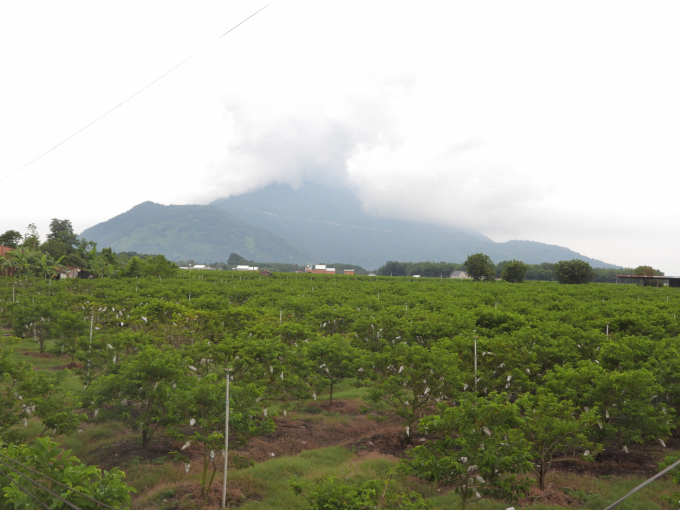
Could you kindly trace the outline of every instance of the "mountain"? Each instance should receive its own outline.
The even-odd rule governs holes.
[[[274,232],[308,252],[317,254],[319,263],[346,262],[369,268],[377,268],[389,260],[406,261],[440,261],[463,262],[469,254],[483,252],[497,262],[514,258],[531,264],[576,259],[586,260],[594,267],[613,268],[617,266],[587,257],[563,247],[530,241],[512,241],[497,243],[479,233],[459,231],[452,227],[393,219],[375,218],[364,212],[359,199],[348,188],[309,184],[296,190],[286,185],[272,185],[253,192],[214,201],[213,205],[225,210],[264,230]]]
[[[315,261],[314,256],[280,236],[249,223],[243,219],[215,206],[185,205],[172,205],[166,206],[147,201],[126,212],[83,231],[80,236],[96,242],[100,248],[110,247],[117,251],[133,251],[141,253],[162,254],[171,260],[184,260],[193,259],[199,263],[226,262],[232,251],[250,260],[307,263]]]

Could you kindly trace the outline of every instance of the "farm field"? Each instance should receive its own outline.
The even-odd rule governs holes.
[[[678,455],[680,436],[676,430],[680,391],[680,289],[608,284],[568,285],[540,282],[517,284],[453,280],[274,273],[272,277],[224,271],[182,272],[176,277],[45,281],[41,279],[0,279],[0,325],[2,329],[2,440],[32,444],[38,436],[50,436],[87,464],[125,471],[134,509],[212,508],[220,505],[224,438],[226,368],[230,369],[230,429],[228,505],[249,509],[315,508],[307,500],[321,486],[327,495],[347,485],[352,491],[374,479],[394,499],[383,508],[459,508],[463,505],[483,510],[530,507],[537,510],[568,507],[603,508],[656,472],[664,458]],[[617,508],[678,508],[665,499],[678,492],[677,484],[667,476],[625,501]],[[303,496],[291,489],[291,479],[300,486]]]

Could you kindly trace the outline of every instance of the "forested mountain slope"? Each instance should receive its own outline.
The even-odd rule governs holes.
[[[198,263],[226,261],[233,251],[249,259],[301,263],[313,262],[315,257],[274,233],[261,229],[222,209],[212,206],[186,205],[174,205],[166,206],[150,202],[145,202],[124,213],[81,232],[82,237],[97,242],[100,249],[109,246],[116,251],[162,254],[171,260],[192,259]]]

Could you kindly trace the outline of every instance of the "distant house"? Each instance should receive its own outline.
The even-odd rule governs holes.
[[[72,266],[64,266],[59,268],[59,279],[77,278],[81,270],[79,268]]]
[[[3,246],[0,246],[0,257],[4,257],[13,249],[8,247]],[[12,276],[13,274],[13,269],[6,269],[5,272],[5,276]]]
[[[344,269],[343,272],[343,274],[348,275],[353,275],[355,274],[355,270],[351,269]]]
[[[260,272],[260,275],[271,276],[272,276],[272,273],[268,270],[264,270]]]
[[[305,266],[305,273],[324,274],[336,274],[336,268],[329,268],[325,265],[320,264],[313,266],[309,265]]]
[[[259,268],[257,267],[253,267],[246,265],[239,265],[235,268],[233,268],[233,270],[238,271],[258,271]]]
[[[206,269],[206,265],[195,265],[190,268],[192,269],[197,269],[202,270]]]
[[[457,279],[470,279],[470,277],[463,271],[453,271],[450,276],[450,278]]]

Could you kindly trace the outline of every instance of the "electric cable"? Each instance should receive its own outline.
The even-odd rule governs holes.
[[[680,464],[680,460],[678,460],[660,472],[637,486],[624,496],[615,502],[605,508],[604,510],[610,510],[616,507],[620,503],[633,494],[660,477],[672,469]]]
[[[111,510],[116,510],[116,509],[92,498],[88,496],[77,491],[71,487],[56,480],[38,471],[34,470],[20,462],[5,455],[0,453],[0,457],[2,457],[16,463],[32,473],[33,473],[54,483],[68,489],[76,494]]]
[[[48,506],[31,493],[27,490],[20,486],[20,485],[13,481],[16,485],[19,490],[25,493],[35,500],[37,503],[47,510],[50,510]],[[6,473],[1,470],[0,469],[0,474],[6,477],[11,480],[13,480]]]
[[[158,77],[121,102],[69,136],[58,143],[51,148],[36,157],[21,167],[4,177],[0,178],[1,183],[31,165],[69,140],[73,138],[111,113],[150,87],[199,54],[203,50],[199,50],[176,65],[169,70]],[[224,37],[241,25],[256,15],[270,5],[270,2],[234,26],[218,37],[218,40]]]
[[[12,471],[18,474],[49,494],[54,497],[66,504],[75,510],[82,510],[75,505],[64,499],[60,496],[46,487],[13,468],[1,460],[0,459],[0,463],[7,467]]]

